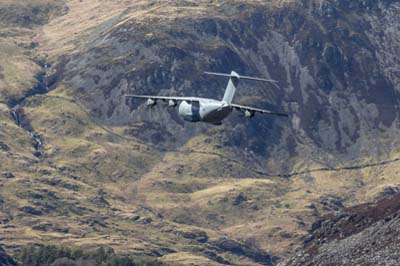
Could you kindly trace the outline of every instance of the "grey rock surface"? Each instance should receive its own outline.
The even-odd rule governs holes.
[[[348,208],[336,214],[332,214],[322,218],[319,222],[315,223],[309,236],[305,239],[303,248],[293,257],[279,264],[279,266],[315,265],[324,266],[344,265],[365,266],[379,265],[392,266],[399,265],[400,259],[400,254],[399,250],[400,244],[400,194],[396,194],[373,203]]]

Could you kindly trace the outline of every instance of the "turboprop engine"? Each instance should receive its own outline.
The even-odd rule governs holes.
[[[171,107],[175,107],[177,105],[177,101],[171,100],[168,101],[168,106]]]
[[[154,100],[150,98],[147,100],[147,106],[151,107],[152,106],[156,105],[157,102]]]
[[[244,116],[247,118],[251,118],[255,116],[255,113],[248,110],[247,109],[244,113]]]

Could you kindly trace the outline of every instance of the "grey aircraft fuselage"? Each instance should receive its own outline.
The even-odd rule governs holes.
[[[194,122],[198,122],[202,121],[217,125],[221,124],[222,120],[229,116],[233,109],[233,107],[228,104],[224,102],[211,99],[201,98],[197,98],[197,101],[190,102],[182,101],[179,105],[178,113],[179,113],[185,121]]]

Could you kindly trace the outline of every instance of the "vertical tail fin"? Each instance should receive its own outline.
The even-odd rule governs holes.
[[[228,104],[232,103],[236,90],[237,86],[238,86],[240,77],[236,72],[232,71],[230,75],[230,78],[224,94],[222,101],[228,103]]]
[[[228,77],[230,78],[223,97],[222,101],[231,104],[237,88],[240,79],[251,80],[267,82],[273,83],[277,83],[277,81],[269,79],[258,78],[245,76],[241,76],[237,73],[234,71],[232,71],[231,74],[227,74],[211,72],[204,72],[205,74]]]

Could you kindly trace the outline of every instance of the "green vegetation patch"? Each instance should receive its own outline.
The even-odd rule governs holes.
[[[19,255],[19,259],[22,266],[59,266],[63,265],[78,266],[143,266],[156,266],[163,265],[161,262],[154,258],[123,255],[116,254],[112,248],[106,247],[99,247],[98,249],[91,251],[81,249],[76,247],[72,248],[61,246],[48,245],[50,246],[27,246],[23,247]]]

